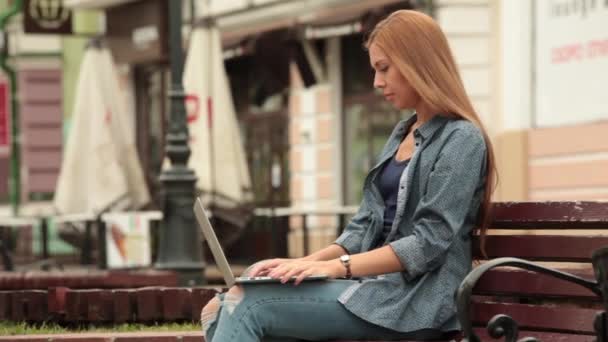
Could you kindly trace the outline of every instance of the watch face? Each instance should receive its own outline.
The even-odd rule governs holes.
[[[349,255],[343,255],[340,257],[341,261],[346,262],[350,260],[350,259]]]

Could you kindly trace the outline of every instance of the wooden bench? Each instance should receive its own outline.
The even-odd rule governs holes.
[[[591,254],[608,245],[608,203],[594,202],[548,202],[544,203],[504,203],[496,205],[492,227],[511,232],[504,235],[492,235],[488,237],[486,248],[490,258],[496,258],[475,268],[462,283],[458,292],[458,312],[464,335],[470,341],[478,341],[476,333],[485,341],[490,336],[505,336],[506,341],[516,341],[518,334],[538,338],[544,341],[592,341],[597,333],[599,341],[606,341],[607,336],[605,326],[595,317],[605,311],[600,289],[595,280]],[[532,234],[530,230],[545,231],[543,235]],[[544,267],[538,262],[549,262],[551,267]],[[480,256],[477,242],[475,256]],[[474,329],[486,325],[488,330]]]
[[[494,341],[491,335],[507,341],[517,341],[518,331],[525,336],[531,336],[546,341],[593,341],[598,336],[597,341],[606,341],[605,308],[601,295],[602,291],[595,281],[591,255],[593,251],[606,251],[603,247],[608,245],[608,203],[588,202],[562,202],[558,203],[499,203],[495,205],[492,228],[501,230],[491,232],[487,239],[487,251],[491,260],[482,260],[478,264],[462,283],[457,296],[458,315],[462,325],[465,341]],[[136,305],[126,305],[139,311],[139,315],[128,315],[130,321],[146,321],[146,313],[152,313],[155,321],[164,322],[189,319],[197,322],[200,309],[214,293],[196,294],[193,288],[190,296],[175,301],[177,289],[153,291],[149,289],[141,289],[130,303],[141,303],[141,308]],[[474,255],[481,259],[478,240],[474,238]],[[107,310],[122,312],[111,296],[113,305],[108,305]],[[0,293],[13,302],[17,297],[12,292]],[[598,266],[600,280],[606,280],[606,271]],[[109,324],[117,321],[115,317],[108,315],[103,321]],[[552,269],[540,266],[538,262],[553,262]],[[59,312],[54,305],[49,305],[48,311]],[[87,301],[96,293],[86,293]],[[86,321],[85,317],[78,316],[77,321]],[[74,315],[85,315],[80,309]],[[65,311],[69,312],[70,305],[65,304]],[[196,303],[186,298],[197,298]],[[45,299],[55,298],[47,294]],[[535,341],[530,338],[519,341]],[[541,230],[545,235],[536,235]],[[4,316],[9,317],[8,310]],[[8,307],[0,305],[0,309]]]
[[[608,245],[608,203],[592,202],[557,202],[529,203],[495,203],[491,235],[487,237],[486,248],[490,261],[483,258],[479,248],[479,239],[475,236],[474,253],[478,264],[462,283],[457,295],[458,315],[463,329],[462,336],[456,336],[453,340],[473,341],[536,341],[533,337],[543,341],[595,341],[607,341],[605,307],[602,301],[600,287],[596,284],[591,258],[592,252]],[[552,268],[544,267],[539,262],[549,262]],[[518,339],[518,334],[529,338]]]

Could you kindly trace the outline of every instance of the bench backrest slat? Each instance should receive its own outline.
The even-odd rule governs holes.
[[[512,268],[499,268],[490,271],[482,277],[475,288],[475,293],[481,295],[492,295],[526,297],[564,298],[573,299],[583,299],[600,302],[595,293],[581,286],[543,274],[539,274],[529,271]],[[585,271],[579,270],[567,270],[571,273],[580,277],[592,279],[593,275],[589,270]]]
[[[500,202],[493,205],[493,213],[492,228],[513,229],[608,229],[608,203],[596,202]]]
[[[475,303],[473,306],[474,318],[474,324],[483,325],[489,320],[497,314],[507,314],[517,321],[520,329],[532,328],[535,330],[541,330],[568,333],[576,333],[594,335],[593,323],[598,310],[590,309],[566,307],[555,307],[545,306],[541,307],[523,304],[491,303],[484,303]]]
[[[534,261],[578,262],[591,263],[591,255],[594,250],[608,245],[608,236],[583,236],[553,235],[488,235],[486,238],[486,252],[489,258],[504,257],[516,257]],[[482,255],[479,249],[479,242],[477,237],[474,237],[474,256],[482,259]]]
[[[536,338],[540,341],[555,342],[589,342],[593,341],[593,337],[586,335],[567,334],[551,332],[524,331],[520,330],[519,335],[520,338],[527,337],[532,337]],[[500,341],[490,336],[486,329],[480,327],[474,329],[477,335],[480,337],[481,341]]]

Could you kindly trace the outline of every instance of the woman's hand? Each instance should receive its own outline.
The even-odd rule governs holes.
[[[310,261],[301,259],[297,259],[290,262],[280,264],[272,269],[268,274],[269,277],[280,279],[282,283],[286,283],[291,277],[297,277],[293,285],[298,285],[306,277],[314,275],[324,275],[330,278],[336,278],[344,276],[347,273],[345,268],[338,259],[326,261]]]
[[[275,268],[283,264],[287,263],[294,262],[301,259],[274,258],[276,259],[271,259],[260,261],[254,264],[248,272],[247,276],[253,277],[260,276],[266,276]]]

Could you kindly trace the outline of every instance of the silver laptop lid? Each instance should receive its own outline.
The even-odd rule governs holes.
[[[194,210],[196,218],[214,258],[217,266],[222,274],[228,287],[232,287],[235,283],[235,278],[219,242],[213,229],[206,213],[202,202],[200,198],[197,198],[194,206]]]

